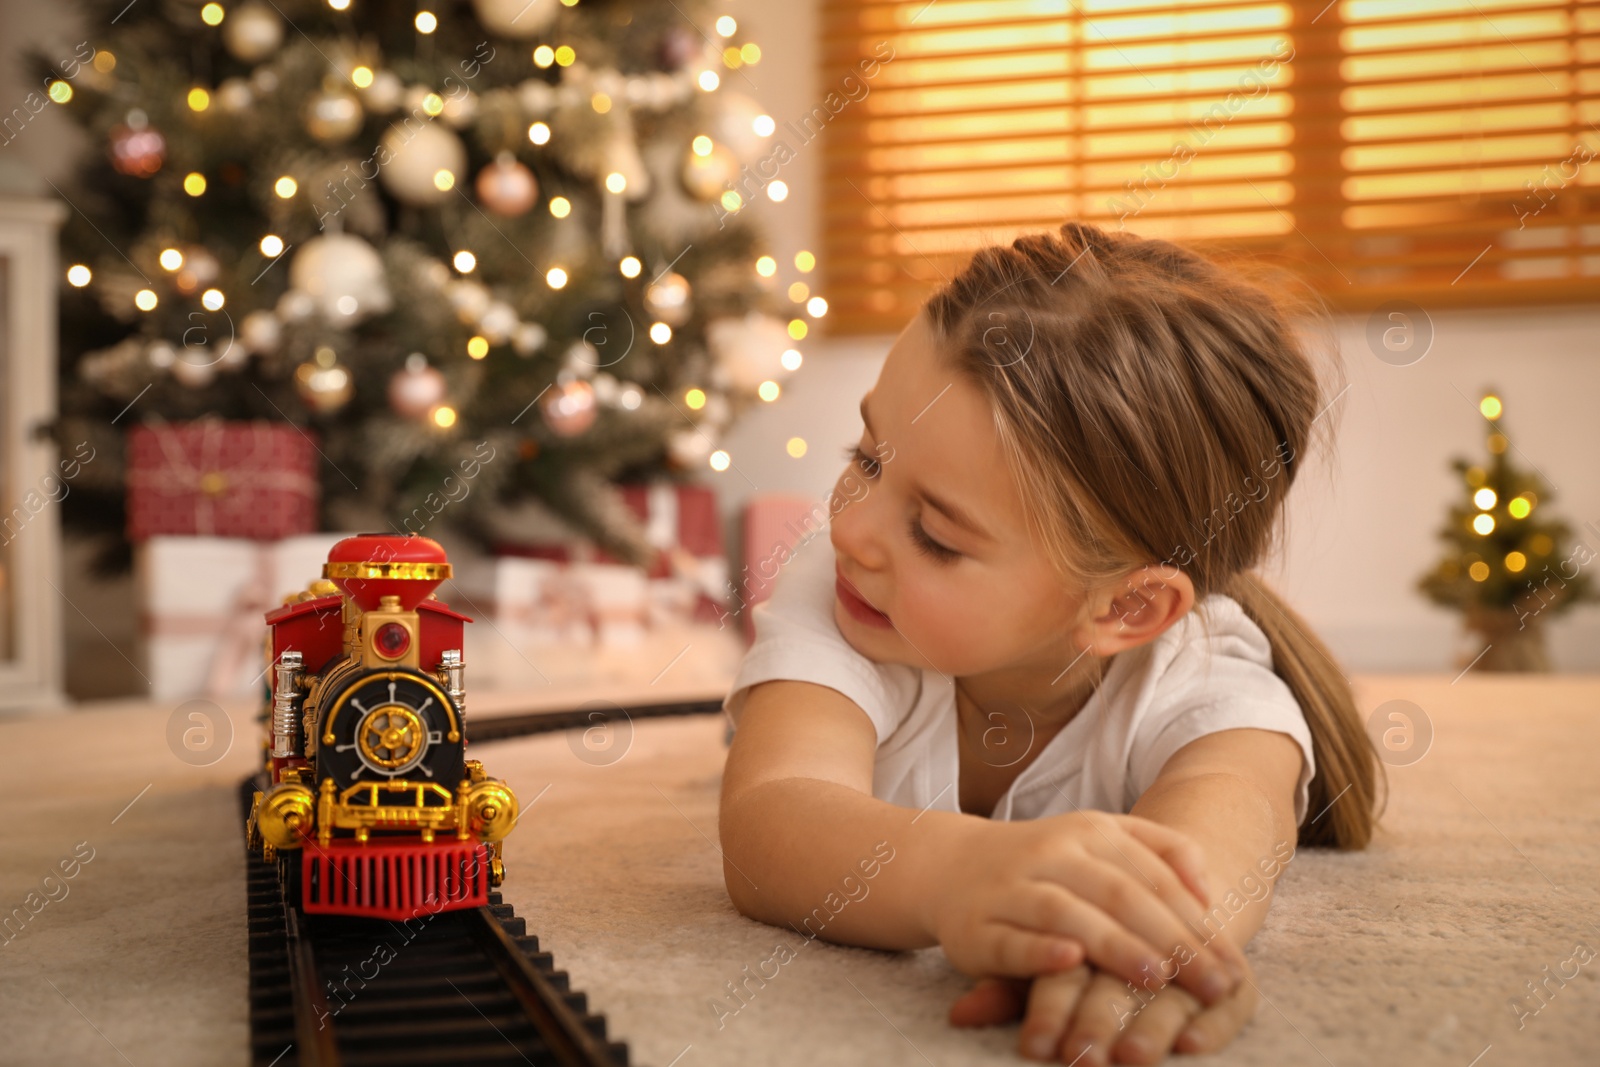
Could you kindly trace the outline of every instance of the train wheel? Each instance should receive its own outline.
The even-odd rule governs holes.
[[[281,885],[283,889],[285,903],[291,907],[299,907],[302,899],[301,881],[302,873],[301,869],[302,849],[288,849],[279,851],[277,859]]]

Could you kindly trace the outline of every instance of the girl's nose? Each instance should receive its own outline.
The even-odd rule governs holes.
[[[880,569],[887,560],[882,537],[883,525],[875,519],[877,492],[860,479],[852,481],[849,471],[835,486],[831,506],[834,513],[830,523],[830,537],[836,552],[847,557],[863,570]]]

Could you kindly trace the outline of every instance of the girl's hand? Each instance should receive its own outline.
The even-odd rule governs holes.
[[[1224,1048],[1253,1016],[1259,1000],[1252,975],[1225,999],[1205,1008],[1182,988],[1167,984],[1153,994],[1143,990],[1137,993],[1120,980],[1082,965],[1068,971],[1042,975],[1030,980],[986,978],[951,1007],[950,1023],[959,1027],[1003,1024],[1025,1014],[1020,1033],[1021,1054],[1028,1058],[1094,1067],[1114,1062],[1128,1064],[1157,1064],[1171,1051],[1192,1054],[1214,1052]]]
[[[1086,961],[1136,984],[1172,978],[1208,1004],[1228,995],[1246,972],[1241,952],[1223,937],[1204,944],[1202,919],[1209,901],[1202,882],[1203,857],[1198,847],[1179,832],[1139,817],[1098,812],[1081,812],[1018,822],[982,823],[955,841],[939,867],[937,882],[929,887],[927,924],[956,968],[968,974],[1022,977],[1070,969]],[[1176,977],[1161,971],[1179,960]]]

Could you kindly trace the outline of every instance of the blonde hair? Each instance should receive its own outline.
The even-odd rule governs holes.
[[[1190,578],[1198,601],[1214,591],[1235,599],[1270,641],[1274,669],[1298,701],[1312,734],[1315,771],[1299,843],[1359,850],[1374,834],[1380,775],[1347,678],[1311,628],[1250,570],[1267,554],[1325,399],[1310,359],[1281,307],[1262,289],[1179,245],[1071,222],[1055,234],[1034,234],[982,250],[929,300],[924,310],[955,367],[980,386],[993,403],[996,429],[1028,506],[1031,527],[1062,575],[1085,591],[1115,583],[1143,564],[1176,567]]]

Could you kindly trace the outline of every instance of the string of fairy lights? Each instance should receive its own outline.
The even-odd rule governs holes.
[[[758,277],[787,296],[794,310],[780,325],[788,340],[771,369],[782,371],[753,382],[754,397],[771,404],[784,392],[781,377],[800,369],[804,358],[798,346],[830,308],[810,279],[818,261],[808,249],[792,256],[792,275],[773,253],[760,253],[750,266]],[[208,312],[228,307],[228,294],[215,281],[215,258],[201,246],[187,248],[173,241],[155,255],[161,273],[126,296],[138,313],[149,315],[176,301],[193,301]],[[749,207],[745,195],[733,187],[740,163],[715,129],[692,137],[684,170],[684,184],[703,199],[714,199],[728,215]],[[331,348],[321,345],[294,373],[301,396],[347,400],[353,379]],[[113,161],[121,172],[148,178],[159,170],[166,149],[160,134],[138,121],[144,114],[134,108],[124,144],[115,145]],[[683,318],[670,313],[687,301],[687,281],[669,273],[648,288],[646,309],[659,312],[642,332],[654,346],[670,345]],[[585,82],[589,108],[601,116],[623,106],[636,106],[654,90],[667,103],[665,86],[611,72],[612,79]],[[724,14],[712,26],[722,45],[716,56],[725,72],[760,63],[762,50],[752,41],[737,41],[738,21]],[[193,114],[240,107],[237,86],[192,84],[184,93],[181,105]],[[199,19],[208,27],[259,35],[260,28],[228,27],[262,6],[248,1],[240,6],[209,2],[200,8]],[[347,81],[358,93],[401,92],[397,77],[370,61],[351,66]],[[582,65],[573,44],[543,41],[532,48],[531,61],[540,71]],[[435,166],[427,179],[439,194],[451,192],[464,179],[465,157]],[[509,331],[474,331],[465,341],[465,356],[474,361],[487,360]],[[621,167],[605,170],[597,179],[606,196],[621,202],[637,180]],[[447,254],[453,278],[470,279],[479,271],[479,254],[469,247],[456,247]],[[443,432],[455,426],[460,416],[456,404],[441,396],[421,417]],[[679,393],[684,408],[700,413],[719,400],[709,385],[687,385]],[[300,178],[284,172],[270,182],[271,195],[287,203],[308,195]],[[282,256],[293,242],[286,231],[261,233],[255,246],[267,261]],[[709,64],[687,72],[694,89],[713,94],[722,89],[725,75]],[[446,116],[459,103],[429,88],[419,96],[420,110],[430,117]],[[207,196],[216,178],[192,169],[179,182],[183,193],[194,200]],[[548,290],[563,290],[574,280],[568,264],[547,263],[538,272]],[[750,137],[770,139],[778,126],[769,114],[739,115]],[[118,64],[110,49],[98,49],[84,68],[108,83]],[[96,284],[95,272],[88,262],[73,262],[65,268],[65,282],[80,290]],[[639,279],[651,267],[630,251],[614,257],[615,268],[624,279]],[[551,144],[553,128],[543,117],[526,123],[527,144],[536,149]],[[56,105],[69,105],[75,96],[72,82],[59,78],[48,83],[47,96]],[[364,115],[357,101],[348,110],[331,109],[322,119],[359,128]],[[575,209],[570,197],[558,194],[546,196],[545,208],[554,219],[567,219]],[[420,39],[439,30],[440,15],[424,7],[412,20]],[[616,392],[616,406],[636,411],[643,401],[640,389],[626,382]],[[770,179],[755,194],[781,204],[791,195],[788,184]],[[703,457],[712,471],[728,471],[733,461],[726,449],[715,448]],[[335,311],[351,317],[372,311],[347,294]],[[808,451],[805,439],[790,436],[782,445],[787,456],[799,459]],[[347,11],[352,0],[325,0],[332,11]],[[528,175],[528,200],[537,198],[536,185]],[[414,358],[396,375],[417,372]],[[341,94],[358,101],[346,88],[333,93],[335,104]],[[496,29],[477,0],[480,19]],[[558,0],[562,7],[575,7],[580,0]],[[274,315],[269,309],[245,316]]]
[[[1506,529],[1506,523],[1519,523],[1529,517],[1538,503],[1537,493],[1524,491],[1502,502],[1500,493],[1486,483],[1490,474],[1481,467],[1473,466],[1466,470],[1465,479],[1472,492],[1471,500],[1476,511],[1468,520],[1472,532],[1486,541],[1498,530],[1515,535],[1515,531]],[[1497,555],[1507,574],[1520,574],[1528,567],[1530,551],[1536,557],[1548,556],[1554,549],[1554,540],[1547,534],[1537,531],[1528,540],[1528,553],[1518,547]],[[1480,399],[1479,410],[1485,419],[1497,425],[1504,411],[1503,401],[1493,393]],[[1467,568],[1468,576],[1475,582],[1486,582],[1493,572],[1490,563],[1481,558],[1470,561]],[[1504,455],[1510,443],[1497,426],[1487,439],[1488,450],[1495,456]],[[1486,542],[1484,552],[1490,551]]]

